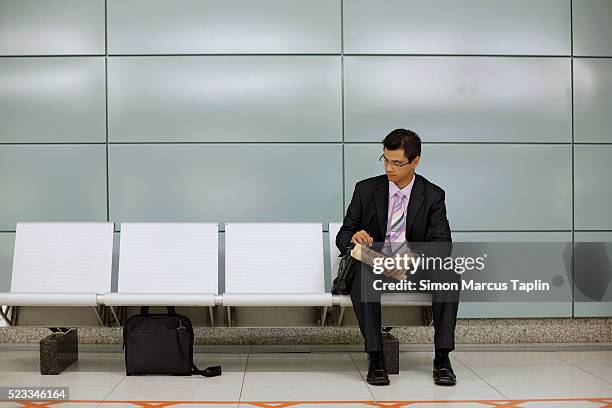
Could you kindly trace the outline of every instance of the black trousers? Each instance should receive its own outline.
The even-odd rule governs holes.
[[[372,291],[374,279],[380,279],[382,275],[375,275],[369,267],[365,267],[358,261],[355,267],[350,295],[361,333],[365,341],[365,352],[382,351],[381,314],[380,291]],[[455,292],[431,290],[423,292],[432,294],[432,305],[434,328],[434,344],[436,350],[445,349],[451,352],[455,347],[455,330],[458,307],[459,291]],[[458,282],[458,287],[461,288],[461,277],[454,272],[446,273],[419,271],[415,275],[408,276],[410,280],[416,281],[422,279],[428,279],[434,282]]]

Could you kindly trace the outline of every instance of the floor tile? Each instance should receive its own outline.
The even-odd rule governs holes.
[[[28,364],[9,375],[0,379],[0,386],[30,386],[34,387],[45,386],[64,386],[68,387],[75,386],[98,386],[105,387],[117,385],[124,377],[124,373],[120,372],[86,371],[75,371],[75,369],[67,370],[58,375],[41,375],[38,362],[34,363]]]
[[[577,364],[576,366],[589,373],[601,379],[609,384],[612,384],[612,366],[605,364],[592,364]]]
[[[585,401],[540,401],[536,402],[528,402],[520,404],[521,407],[526,408],[600,408],[603,404],[599,403]]]
[[[413,404],[409,405],[409,408],[490,408],[490,404],[485,403],[487,402],[477,403],[451,402],[443,402],[441,403],[421,403]]]
[[[429,402],[425,403],[419,403],[411,404],[406,408],[490,408],[491,406],[484,403],[472,402],[448,402],[434,403]]]
[[[200,375],[184,376],[169,376],[159,375],[137,376],[126,376],[122,384],[138,386],[149,386],[153,387],[162,386],[183,386],[206,387],[241,387],[244,377],[244,372],[246,365],[246,357],[242,358],[217,358],[211,359],[204,357],[198,356],[194,358],[194,363],[202,370],[212,364],[220,364],[222,368],[222,375],[214,377],[205,377]]]
[[[354,401],[373,400],[372,396],[365,384],[361,386],[347,387],[341,387],[343,386],[314,389],[311,387],[253,387],[245,386],[242,391],[241,402],[246,401]]]
[[[403,401],[408,400],[412,401],[449,400],[461,400],[504,399],[503,395],[491,387],[459,386],[450,387],[442,386],[438,386],[433,384],[430,386],[406,387],[391,387],[369,386],[370,390],[377,401],[395,401],[399,400]]]
[[[555,357],[568,362],[572,364],[605,364],[607,363],[612,364],[612,350],[598,350],[596,351],[562,351],[550,352],[550,354]]]
[[[289,372],[285,371],[271,372],[251,372],[247,371],[245,375],[244,382],[244,387],[268,387],[272,386],[283,387],[290,387],[294,386],[307,387],[333,388],[338,387],[351,387],[358,386],[364,382],[362,376],[357,372],[339,372]]]
[[[95,408],[100,404],[97,402],[63,402],[56,405],[52,405],[49,407],[58,408]],[[9,403],[4,405],[0,402],[0,407],[24,408],[24,404]],[[137,408],[135,405],[133,408]]]
[[[600,386],[587,386],[583,385],[570,387],[566,386],[502,386],[496,388],[507,398],[512,399],[545,398],[589,398],[591,397],[612,398],[612,387],[608,385]]]
[[[1,380],[16,371],[30,364],[38,363],[40,354],[28,351],[10,351],[2,350],[0,353],[0,386],[1,384]]]
[[[213,387],[183,386],[171,385],[151,387],[152,386],[138,386],[131,384],[121,383],[107,396],[106,400],[130,401],[135,400],[158,401],[206,401],[210,402],[217,401],[232,401],[239,402],[241,387]]]
[[[170,406],[170,408],[174,407],[179,408],[195,407],[206,408],[236,408],[240,405],[236,403],[209,403],[205,401],[199,401],[193,404],[185,403],[181,403],[174,405]],[[97,405],[101,408],[140,408],[143,406],[141,405],[125,403],[118,403],[104,402]]]
[[[310,357],[304,355],[294,356],[289,353],[279,354],[266,357],[260,356],[249,357],[244,380],[244,387],[267,387],[275,385],[286,387],[296,386],[301,387],[352,387],[362,385],[364,382],[353,361],[348,353],[312,353]]]
[[[495,387],[508,386],[531,386],[535,385],[544,386],[556,386],[599,385],[609,385],[597,377],[586,372],[579,368],[569,365],[551,365],[541,366],[509,367],[508,366],[495,366],[479,367],[473,368],[474,372],[488,383]]]
[[[303,403],[292,404],[290,407],[293,408],[372,408],[373,406],[369,404],[361,403],[341,403],[343,404],[335,403],[314,403],[307,402]],[[261,407],[255,404],[244,403],[240,403],[239,406],[241,408],[259,408]]]
[[[505,366],[509,367],[522,366],[545,365],[559,365],[568,364],[567,362],[556,357],[553,353],[545,352],[531,352],[527,351],[525,352],[454,352],[450,354],[467,366],[471,368],[493,366]]]

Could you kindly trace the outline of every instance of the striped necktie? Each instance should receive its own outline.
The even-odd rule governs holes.
[[[394,205],[392,210],[391,225],[389,231],[389,235],[384,244],[384,252],[389,255],[394,255],[402,250],[406,249],[407,245],[405,236],[406,232],[406,226],[404,209],[407,197],[399,191],[394,194],[393,198],[395,199]]]
[[[395,200],[394,206],[392,211],[391,224],[389,236],[389,242],[401,242],[405,240],[405,231],[406,225],[405,220],[404,207],[407,197],[398,191],[394,196]]]

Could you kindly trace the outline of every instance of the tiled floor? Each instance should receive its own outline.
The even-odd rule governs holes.
[[[78,360],[59,376],[41,376],[39,370],[38,352],[34,351],[0,350],[0,386],[69,386],[71,402],[38,405],[24,402],[2,402],[2,406],[25,407],[77,407],[153,407],[157,406],[248,407],[402,407],[530,407],[595,407],[612,406],[612,351],[511,351],[458,351],[451,354],[458,383],[455,387],[434,386],[431,375],[433,352],[401,352],[401,374],[391,376],[391,385],[386,387],[370,387],[364,380],[367,370],[366,353],[346,352],[224,354],[197,353],[195,357],[196,366],[205,367],[220,362],[224,371],[222,376],[213,378],[152,376],[139,377],[125,376],[123,354],[114,352],[81,352]]]

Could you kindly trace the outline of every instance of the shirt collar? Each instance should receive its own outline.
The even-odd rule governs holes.
[[[389,181],[389,197],[393,197],[399,190],[404,196],[408,197],[410,193],[414,183],[415,177],[416,179],[416,174],[414,174],[410,183],[402,189],[401,189],[394,183],[395,182]]]

